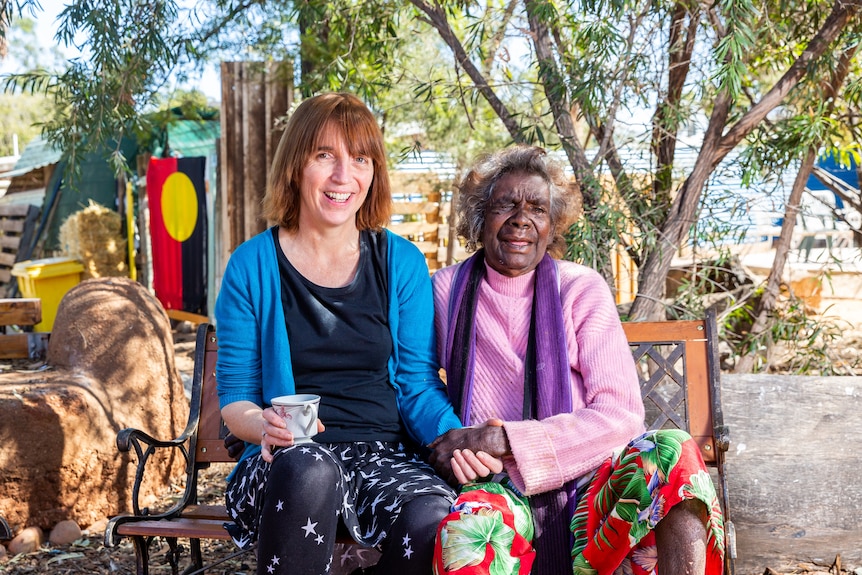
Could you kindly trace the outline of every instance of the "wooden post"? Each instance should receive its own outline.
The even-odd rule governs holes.
[[[217,208],[219,224],[224,239],[218,256],[217,273],[218,278],[232,251],[242,242],[265,229],[268,224],[260,217],[260,204],[266,190],[270,165],[281,134],[277,121],[286,115],[293,101],[292,82],[292,68],[290,63],[258,62],[223,62],[221,66],[222,88],[221,117],[221,133],[219,149],[219,200]]]

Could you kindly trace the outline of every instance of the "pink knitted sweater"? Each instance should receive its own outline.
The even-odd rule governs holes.
[[[514,278],[505,277],[486,266],[487,274],[479,289],[476,322],[476,363],[474,370],[472,421],[477,425],[491,417],[502,418],[513,455],[504,459],[506,469],[516,486],[528,495],[556,488],[593,470],[617,448],[644,432],[644,415],[634,363],[610,291],[601,276],[592,269],[568,261],[557,261],[571,372],[573,412],[550,417],[540,421],[522,421],[524,362],[530,321],[534,272]],[[433,277],[437,346],[442,365],[446,369],[445,343],[448,329],[449,294],[457,266],[450,266],[435,273]]]

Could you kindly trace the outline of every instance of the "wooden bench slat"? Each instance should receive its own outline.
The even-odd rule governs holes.
[[[184,518],[190,518],[215,520],[226,521],[230,520],[224,505],[211,505],[188,505],[183,511],[181,516]]]
[[[635,321],[622,323],[624,331],[629,342],[650,342],[655,343],[681,341],[696,341],[701,340],[706,341],[706,333],[703,320],[679,320],[677,321],[640,322]]]
[[[228,540],[230,536],[223,526],[224,520],[212,520],[196,518],[192,519],[186,518],[176,518],[167,520],[148,520],[123,523],[118,526],[117,533],[124,536],[135,536],[152,537],[156,536],[169,537],[177,537],[197,539],[217,539]]]
[[[0,325],[4,326],[11,325],[20,325],[25,326],[34,325],[42,321],[41,298],[2,298],[0,301]]]

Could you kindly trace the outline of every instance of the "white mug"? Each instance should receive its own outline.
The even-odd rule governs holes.
[[[317,434],[317,421],[320,396],[312,394],[297,394],[276,397],[270,401],[274,410],[286,422],[287,428],[293,435],[295,444],[307,443],[312,442],[312,437]]]

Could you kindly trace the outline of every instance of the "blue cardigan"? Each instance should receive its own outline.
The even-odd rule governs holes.
[[[290,351],[280,291],[282,287],[271,228],[241,244],[231,256],[222,279],[215,310],[219,347],[217,367],[217,387],[221,407],[237,401],[246,400],[262,407],[268,406],[273,397],[295,393]],[[433,318],[433,302],[430,279],[424,257],[412,243],[388,231],[389,320],[394,349],[388,363],[390,382],[395,389],[399,412],[409,434],[419,445],[426,445],[444,432],[462,426],[449,401],[437,370]],[[260,445],[248,444],[241,460],[261,451]],[[338,353],[338,346],[350,343],[333,341],[333,353]]]

